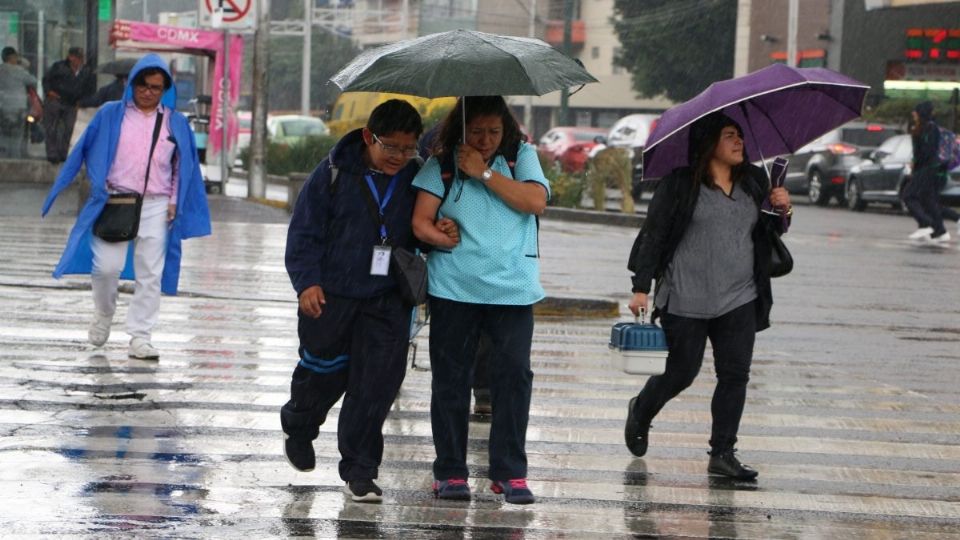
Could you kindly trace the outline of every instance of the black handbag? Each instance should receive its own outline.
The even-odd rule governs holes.
[[[107,242],[120,242],[132,240],[137,237],[140,222],[143,194],[135,193],[120,193],[110,194],[104,207],[93,226],[93,234]],[[157,142],[164,113],[158,111],[151,142],[144,185],[144,195],[146,190],[153,153]]]
[[[426,301],[428,280],[426,262],[421,255],[399,246],[391,247],[390,272],[393,276],[402,299],[411,306],[418,306]],[[379,228],[383,225],[382,216],[379,215],[373,196],[368,190],[363,189],[367,206],[374,223]]]
[[[427,294],[427,267],[426,262],[421,255],[400,247],[392,248],[391,266],[401,296],[409,305],[416,306],[425,302]]]
[[[767,233],[769,241],[771,247],[770,258],[768,265],[770,277],[774,278],[783,276],[789,274],[792,270],[794,264],[792,256],[778,233],[771,227],[767,227]]]

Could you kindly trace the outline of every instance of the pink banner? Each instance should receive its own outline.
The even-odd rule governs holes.
[[[116,20],[110,32],[110,43],[117,48],[123,48],[205,55],[213,54],[214,60],[214,69],[210,86],[212,101],[206,163],[212,164],[218,161],[222,146],[223,119],[222,108],[225,101],[228,110],[227,134],[229,147],[233,148],[236,143],[238,128],[236,117],[233,113],[239,97],[243,55],[243,38],[239,35],[229,35],[229,93],[224,101],[224,35],[222,31],[160,25],[132,21]]]

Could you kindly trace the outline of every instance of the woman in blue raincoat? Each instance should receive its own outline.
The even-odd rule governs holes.
[[[131,72],[122,99],[106,103],[100,108],[66,160],[42,208],[43,216],[48,213],[58,195],[74,181],[83,165],[90,184],[90,195],[78,215],[53,276],[58,278],[66,274],[92,274],[95,312],[88,334],[91,343],[98,347],[107,341],[116,305],[118,278],[136,279],[136,289],[127,314],[126,329],[131,336],[129,355],[134,358],[156,359],[160,356],[149,340],[157,319],[160,293],[176,294],[179,277],[182,239],[208,235],[211,231],[209,212],[193,134],[185,117],[175,109],[176,92],[168,66],[158,55],[150,53],[140,59]],[[144,195],[138,237],[130,242],[107,242],[93,235],[92,229],[110,194],[119,191],[136,191]],[[155,126],[159,130],[156,145],[148,155]]]

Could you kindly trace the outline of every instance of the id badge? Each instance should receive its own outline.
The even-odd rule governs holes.
[[[389,266],[391,255],[391,246],[374,246],[370,272],[371,275],[380,276],[387,276],[389,271]]]

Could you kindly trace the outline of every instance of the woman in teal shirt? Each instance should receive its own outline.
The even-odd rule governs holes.
[[[441,499],[470,500],[466,455],[472,367],[481,328],[490,336],[493,350],[489,367],[492,413],[489,447],[491,490],[504,494],[508,503],[529,504],[535,499],[526,483],[527,467],[525,443],[533,376],[529,363],[533,326],[533,305],[545,296],[539,280],[539,264],[537,216],[545,210],[550,191],[534,147],[524,142],[518,124],[501,96],[462,98],[444,121],[432,156],[420,171],[412,184],[419,189],[413,217],[413,232],[419,239],[434,246],[428,258],[431,320],[430,347],[432,374],[431,421],[437,457],[433,465],[435,495]],[[445,217],[458,223],[461,239],[457,244],[436,224]],[[466,144],[458,144],[464,131],[463,108],[466,101]]]

